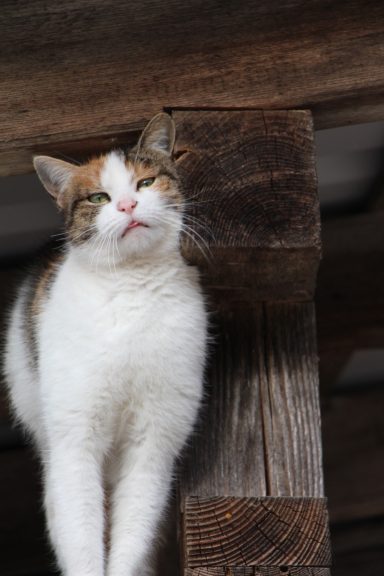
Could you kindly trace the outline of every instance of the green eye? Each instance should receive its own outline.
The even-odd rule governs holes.
[[[108,194],[104,193],[93,193],[95,194],[91,194],[88,198],[88,201],[94,204],[104,204],[109,202],[110,198]]]
[[[137,189],[143,188],[145,187],[149,187],[154,183],[155,179],[155,177],[151,177],[153,178],[146,178],[138,181],[137,185]]]

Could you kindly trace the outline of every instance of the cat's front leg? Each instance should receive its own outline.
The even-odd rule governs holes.
[[[153,549],[157,539],[160,520],[166,506],[172,479],[173,457],[159,448],[158,440],[152,432],[139,444],[126,450],[121,457],[120,468],[112,499],[111,522],[111,541],[107,572],[107,576],[146,576],[153,573],[153,568],[151,564],[153,556]]]
[[[104,568],[103,533],[104,528],[103,507],[103,498],[101,457],[85,435],[68,429],[60,438],[56,436],[51,437],[48,450],[45,456],[45,507],[49,533],[63,576],[102,576]]]

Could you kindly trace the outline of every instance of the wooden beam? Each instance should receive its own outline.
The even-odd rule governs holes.
[[[182,474],[180,487],[181,535],[185,575],[222,574],[276,574],[280,568],[297,570],[297,574],[329,574],[330,555],[326,512],[324,508],[314,310],[310,301],[320,255],[319,215],[313,159],[312,126],[307,112],[174,112],[179,137],[176,152],[190,205],[193,224],[201,220],[204,243],[211,252],[211,264],[207,263],[188,237],[183,250],[189,261],[200,263],[214,312],[216,352],[211,361],[207,399],[200,427],[192,441],[189,460]],[[291,548],[285,527],[300,526],[317,551],[293,537]],[[306,515],[307,506],[316,512],[315,529]],[[213,233],[211,239],[205,229],[209,223]],[[291,520],[300,508],[300,520]],[[321,538],[316,531],[324,528]]]
[[[316,129],[384,118],[383,34],[384,6],[381,0],[352,0],[348,2],[323,0],[282,2],[275,0],[233,2],[168,0],[158,5],[151,0],[76,0],[62,0],[58,5],[41,0],[9,0],[2,3],[2,16],[0,26],[0,175],[13,174],[31,170],[30,155],[36,153],[89,154],[111,144],[120,144],[130,140],[129,132],[141,129],[147,119],[161,108],[251,108],[267,109],[310,108],[314,115]]]
[[[180,504],[183,515],[194,514],[190,499],[194,496],[208,500],[220,496],[225,503],[229,496],[233,507],[242,507],[243,498],[270,496],[272,507],[276,496],[288,497],[285,505],[293,511],[302,497],[312,497],[318,506],[323,493],[317,367],[313,308],[311,304],[271,304],[216,315],[214,324],[220,327],[220,334],[216,339],[216,351],[209,377],[209,399],[203,413],[203,420],[194,438],[181,480]],[[256,529],[250,513],[245,513],[243,519],[226,532],[227,547],[239,551],[238,534]],[[252,561],[242,552],[242,560],[223,562],[225,566],[259,564],[263,566],[273,563],[263,547],[264,556],[262,560],[250,546],[249,555],[256,554]],[[217,541],[201,525],[196,534],[205,535],[200,547]],[[207,526],[213,527],[217,521],[217,514],[211,511],[204,516]],[[184,555],[194,533],[183,529]],[[302,556],[290,562],[303,568],[307,565]],[[329,555],[327,563],[324,559],[316,565],[318,569],[329,567]],[[281,514],[281,522],[291,525],[288,515]],[[195,566],[186,556],[184,566],[191,569]],[[329,544],[325,535],[321,545],[326,549]],[[290,564],[286,559],[279,558],[280,564]],[[272,533],[266,533],[266,537],[273,541]],[[222,553],[231,555],[225,546]],[[315,560],[312,569],[316,568]]]
[[[271,304],[233,311],[217,313],[215,318],[216,334],[216,353],[212,360],[208,390],[211,401],[205,407],[201,426],[193,440],[188,461],[183,474],[181,491],[182,497],[197,495],[201,497],[226,496],[248,497],[267,496],[323,497],[323,487],[319,408],[314,313],[312,304]]]
[[[192,230],[184,237],[183,250],[188,261],[199,265],[206,276],[206,284],[213,296],[225,297],[228,303],[278,300],[307,301],[313,297],[320,252],[320,231],[319,206],[317,197],[312,122],[310,113],[303,111],[195,111],[173,113],[177,129],[176,156],[181,156],[178,163],[179,173],[186,184],[185,193],[187,201],[186,224]]]

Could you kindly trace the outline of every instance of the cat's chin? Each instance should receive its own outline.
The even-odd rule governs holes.
[[[105,235],[101,235],[79,245],[70,245],[70,249],[85,263],[96,270],[112,269],[115,271],[116,267],[138,260],[157,260],[179,251],[178,231],[154,224],[150,225],[134,220],[115,234],[114,239]]]
[[[137,221],[133,220],[124,230],[121,236],[121,238],[124,238],[131,230],[139,228],[148,228],[149,226],[142,222]]]
[[[118,243],[118,250],[119,254],[123,260],[134,258],[141,258],[156,257],[156,255],[169,251],[168,245],[170,240],[161,227],[154,226],[154,227],[141,223],[131,223],[123,232],[120,237]]]

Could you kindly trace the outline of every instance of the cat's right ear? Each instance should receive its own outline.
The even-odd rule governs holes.
[[[47,156],[34,156],[33,161],[34,167],[42,183],[51,196],[55,199],[59,207],[63,208],[63,193],[70,180],[78,168],[74,165],[64,161]]]

